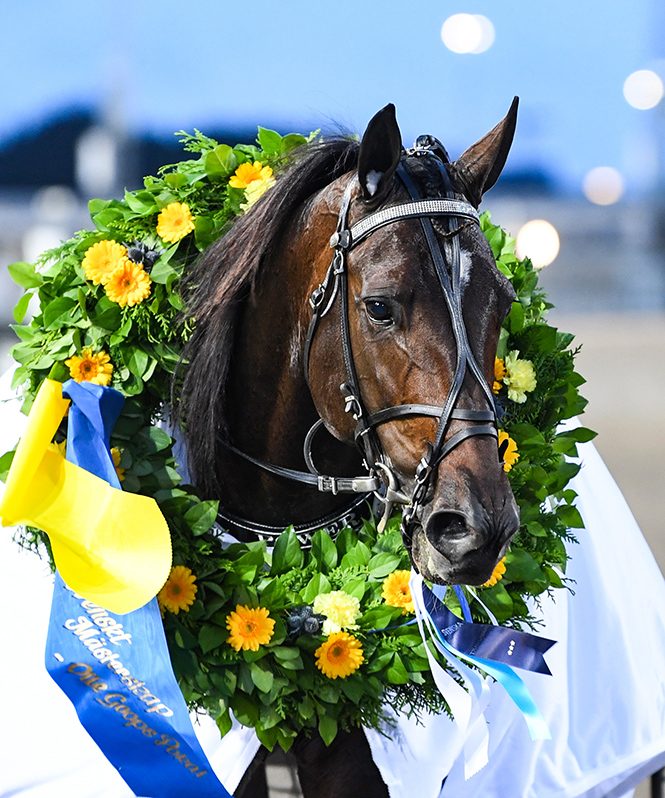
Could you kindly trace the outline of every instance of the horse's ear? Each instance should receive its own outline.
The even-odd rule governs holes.
[[[461,157],[449,166],[450,175],[457,188],[462,192],[475,207],[479,206],[484,193],[495,184],[505,164],[512,143],[516,125],[518,105],[518,97],[515,97],[507,114],[490,132],[464,152]]]
[[[358,177],[364,200],[377,202],[385,196],[392,185],[393,177],[401,156],[402,150],[401,134],[396,120],[394,104],[388,104],[371,119],[363,136],[360,148],[358,166]]]

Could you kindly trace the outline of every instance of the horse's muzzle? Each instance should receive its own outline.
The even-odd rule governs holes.
[[[414,536],[413,560],[424,576],[438,583],[479,585],[488,580],[496,563],[505,553],[508,543],[519,527],[519,518],[516,506],[514,501],[505,503],[500,512],[491,515],[485,512],[472,512],[468,514],[448,509],[439,509],[425,514],[420,535]]]

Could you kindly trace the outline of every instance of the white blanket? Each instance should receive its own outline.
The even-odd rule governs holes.
[[[568,575],[576,580],[574,596],[562,590],[543,602],[544,635],[559,641],[546,656],[554,677],[523,674],[552,731],[552,741],[532,743],[520,714],[496,684],[486,714],[490,727],[490,764],[467,782],[459,755],[463,741],[447,718],[431,718],[425,726],[403,721],[392,741],[368,731],[372,751],[393,798],[477,798],[561,798],[618,796],[665,762],[665,584],[652,556],[621,495],[592,445],[581,446],[583,468],[574,485],[586,526],[574,548]],[[124,798],[133,794],[80,725],[72,706],[44,671],[43,654],[50,605],[51,579],[46,566],[32,555],[22,552],[11,541],[11,530],[0,529],[0,557],[3,588],[0,615],[4,643],[0,660],[0,796],[30,798]],[[233,791],[259,745],[252,731],[238,727],[220,741],[215,725],[205,717],[195,727],[213,767],[229,791]],[[15,444],[22,424],[16,401],[0,403],[0,454]],[[0,402],[9,395],[7,374],[0,382]]]

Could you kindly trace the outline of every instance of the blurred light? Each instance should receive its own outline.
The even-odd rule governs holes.
[[[560,246],[559,236],[554,226],[546,220],[536,219],[528,222],[519,230],[516,243],[516,252],[519,258],[530,257],[535,269],[539,269],[549,265],[555,260],[559,252]]]
[[[105,196],[113,193],[117,179],[118,157],[116,142],[113,136],[107,129],[100,127],[91,127],[80,136],[76,143],[75,158],[75,169],[77,182],[83,194],[90,196]]]
[[[620,172],[613,167],[601,166],[592,169],[585,175],[582,186],[584,194],[589,201],[598,205],[610,205],[615,203],[622,197],[624,190],[624,181]]]
[[[54,185],[42,188],[36,191],[31,201],[31,209],[41,222],[65,223],[78,211],[78,202],[75,194],[69,187]]]
[[[21,243],[23,260],[33,262],[47,250],[51,249],[57,246],[65,239],[69,236],[68,230],[63,227],[51,224],[37,224],[28,228],[24,234]]]
[[[662,100],[665,89],[662,80],[658,74],[651,70],[639,70],[632,73],[626,78],[623,88],[623,93],[626,100],[632,107],[641,110],[647,110],[653,108]]]
[[[489,49],[493,44],[495,37],[495,30],[492,22],[485,16],[476,14],[458,13],[447,18],[444,22],[441,29],[441,38],[445,46],[454,53],[463,54],[479,54]]]

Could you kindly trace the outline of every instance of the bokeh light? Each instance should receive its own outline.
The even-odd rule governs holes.
[[[648,110],[655,107],[662,100],[665,90],[661,77],[655,72],[651,70],[639,70],[630,74],[626,79],[624,83],[623,90],[624,97],[631,106],[639,110]]]
[[[495,37],[495,31],[493,23],[486,16],[475,14],[459,13],[450,16],[444,22],[441,29],[441,38],[445,46],[454,53],[463,54],[479,54],[489,49],[493,44]]]
[[[607,166],[600,166],[592,169],[585,175],[582,186],[584,194],[589,201],[598,205],[610,205],[616,203],[622,197],[624,190],[624,182],[623,177],[617,169]]]
[[[542,219],[535,219],[524,224],[517,234],[516,247],[516,252],[519,258],[530,257],[535,269],[539,269],[549,265],[556,259],[560,248],[560,242],[557,230],[550,222]]]

